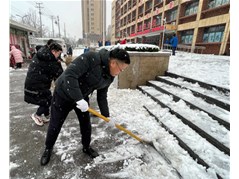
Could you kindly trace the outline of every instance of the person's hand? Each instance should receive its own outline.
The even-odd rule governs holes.
[[[89,108],[89,106],[87,102],[83,99],[81,100],[80,100],[76,102],[77,106],[77,108],[79,108],[82,112],[86,112]]]
[[[116,124],[114,119],[112,118],[107,118],[111,120],[108,122],[108,124],[110,127],[115,127]]]

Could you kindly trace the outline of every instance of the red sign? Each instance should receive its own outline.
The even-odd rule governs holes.
[[[164,26],[157,26],[159,27],[152,28],[152,32],[164,30]]]
[[[139,32],[130,34],[130,37],[132,37],[140,35],[147,34],[151,32],[154,32],[164,30],[164,26],[160,26],[158,27],[154,27],[156,28],[149,29]]]

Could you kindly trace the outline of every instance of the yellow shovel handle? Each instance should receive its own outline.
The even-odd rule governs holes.
[[[119,130],[123,131],[132,137],[141,142],[145,142],[143,140],[134,134],[130,131],[118,124],[115,124],[115,125]],[[106,117],[102,115],[96,111],[90,108],[89,107],[88,112],[89,112],[106,121],[107,122],[108,122],[110,121],[111,120]]]

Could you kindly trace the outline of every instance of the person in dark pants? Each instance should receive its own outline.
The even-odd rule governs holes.
[[[71,45],[68,49],[67,54],[67,55],[72,56],[73,52]]]
[[[98,52],[88,52],[81,55],[72,62],[57,80],[53,96],[51,108],[51,117],[45,143],[46,146],[40,161],[41,165],[45,165],[49,162],[54,145],[60,132],[62,126],[70,111],[74,109],[79,121],[82,138],[83,152],[87,154],[92,158],[98,157],[98,153],[90,147],[91,137],[91,125],[89,111],[88,113],[89,95],[95,90],[97,90],[97,100],[101,114],[107,117],[110,117],[107,99],[107,94],[109,86],[117,75],[127,68],[130,63],[129,54],[125,50],[117,48],[111,51],[103,49]]]
[[[84,50],[84,54],[85,53],[89,51],[89,47],[85,46]]]
[[[29,66],[27,74],[25,81],[24,90],[24,101],[28,103],[37,105],[39,106],[36,112],[31,115],[31,117],[37,125],[42,126],[49,121],[49,108],[51,103],[52,95],[50,89],[52,81],[56,79],[63,72],[59,65],[57,58],[62,51],[62,47],[57,43],[53,43],[49,46],[41,47],[33,58],[31,63]]]
[[[170,41],[172,48],[172,55],[175,55],[175,53],[178,43],[178,39],[176,35],[177,34],[173,34],[173,36],[171,40]]]

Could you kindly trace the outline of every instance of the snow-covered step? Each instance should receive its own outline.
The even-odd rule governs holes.
[[[160,120],[159,123],[163,123],[164,128],[169,130],[177,136],[178,137],[175,137],[188,146],[184,148],[187,151],[195,154],[193,154],[197,161],[202,165],[208,168],[208,166],[209,166],[215,170],[218,175],[218,178],[225,178],[229,179],[230,177],[230,157],[224,153],[219,150],[214,146],[203,138],[196,132],[186,125],[179,119],[175,116],[169,113],[167,109],[159,106],[145,105],[146,109],[150,109],[150,112]]]
[[[156,79],[157,80],[171,85],[187,89],[191,90],[194,96],[203,98],[203,99],[209,103],[214,104],[228,111],[230,111],[230,97],[224,93],[215,89],[210,90],[205,88],[203,88],[197,83],[191,83],[183,80],[183,78],[174,78],[167,76],[157,76]]]
[[[176,115],[176,116],[182,120],[182,122],[189,126],[200,134],[200,135],[206,139],[216,147],[227,154],[230,155],[230,143],[229,132],[224,126],[220,125],[220,124],[205,113],[197,110],[193,110],[191,109],[181,100],[177,102],[174,102],[172,98],[168,95],[164,94],[152,87],[148,86],[140,86],[139,89],[148,95],[155,101],[161,105],[163,107],[167,107],[171,113]]]
[[[154,117],[157,122],[159,122],[160,126],[165,129],[168,133],[172,135],[177,139],[179,146],[183,148],[185,151],[185,155],[187,151],[189,155],[199,164],[206,168],[207,171],[211,170],[210,166],[201,158],[200,157],[197,153],[193,152],[195,151],[191,149],[190,146],[189,146],[178,136],[171,130],[170,130],[168,126],[163,123],[165,122],[160,121],[160,119],[152,112],[145,106],[144,107],[149,114],[150,116]],[[218,174],[215,171],[216,177],[216,178],[221,179],[223,178]],[[193,137],[192,135],[191,137]]]
[[[211,117],[216,120],[221,124],[225,126],[228,129],[230,129],[229,112],[215,105],[210,104],[206,102],[202,99],[194,96],[190,90],[188,90],[176,87],[157,81],[151,81],[147,82],[147,84],[152,86],[158,90],[162,92],[167,94],[172,95],[175,101],[179,101],[181,99],[185,101],[185,102],[193,108],[195,108],[205,112]]]
[[[219,86],[213,85],[197,80],[182,76],[181,76],[177,74],[175,74],[171,72],[165,72],[165,75],[168,76],[175,78],[183,78],[185,82],[186,81],[193,83],[197,83],[202,87],[208,89],[217,89],[217,90],[222,92],[229,96],[230,94],[230,89],[224,88]]]

